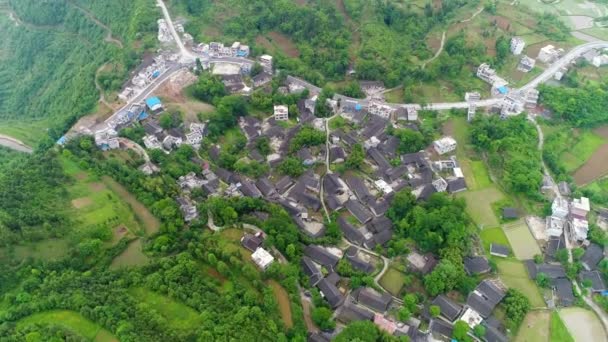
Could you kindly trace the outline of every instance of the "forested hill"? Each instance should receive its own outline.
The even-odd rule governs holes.
[[[152,0],[57,0],[49,1],[27,0],[0,0],[0,30],[3,34],[0,44],[0,121],[14,120],[19,121],[46,120],[49,128],[56,129],[58,134],[77,118],[93,110],[99,95],[95,88],[94,81],[96,70],[106,62],[119,63],[126,71],[138,63],[137,56],[144,48],[155,46],[156,21],[160,15]],[[123,44],[106,41],[108,26],[112,31],[112,36]],[[126,78],[126,73],[119,77]]]

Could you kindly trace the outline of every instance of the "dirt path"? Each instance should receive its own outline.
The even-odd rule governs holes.
[[[425,61],[421,66],[422,69],[424,69],[428,63],[432,62],[434,60],[439,57],[439,56],[443,50],[446,36],[446,31],[443,31],[440,45],[439,49],[438,49],[433,57]]]
[[[479,8],[470,18],[460,21],[461,23],[468,22],[475,18],[478,15],[484,10],[484,8],[483,6]]]
[[[21,152],[30,153],[34,152],[33,151],[32,147],[29,146],[19,140],[6,135],[0,134],[0,146],[1,146],[14,150]]]
[[[69,0],[68,3],[82,12],[83,14],[97,25],[106,31],[106,37],[103,39],[107,42],[117,45],[120,49],[124,48],[122,41],[118,39],[113,37],[111,29],[106,25],[100,21],[88,10],[76,4]]]

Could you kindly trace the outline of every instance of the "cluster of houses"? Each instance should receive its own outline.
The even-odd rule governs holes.
[[[153,59],[151,64],[143,66],[131,80],[129,85],[126,86],[118,95],[119,99],[126,102],[130,99],[138,95],[151,83],[169,68],[169,63],[176,61],[178,56],[174,54],[159,54]]]
[[[212,57],[216,58],[223,57],[248,57],[250,53],[250,48],[248,45],[242,44],[239,42],[234,42],[231,46],[226,46],[220,42],[210,42],[209,44],[201,43],[191,49],[195,52],[203,54],[207,54]]]
[[[566,232],[570,232],[568,238],[573,241],[586,241],[589,228],[587,217],[591,209],[589,198],[583,197],[570,201],[564,197],[557,197],[553,200],[552,207],[552,214],[546,218],[546,232],[548,237],[553,238],[560,238]]]

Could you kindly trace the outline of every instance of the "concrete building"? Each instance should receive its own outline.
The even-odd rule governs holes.
[[[534,59],[527,56],[523,56],[519,63],[517,68],[518,70],[526,73],[531,71],[534,67],[536,62]]]
[[[457,144],[456,140],[451,137],[444,137],[440,139],[433,142],[433,146],[436,152],[441,155],[454,151],[456,148]]]
[[[553,237],[558,237],[562,235],[564,226],[565,224],[565,220],[559,217],[553,216],[548,216],[546,219],[546,232],[548,236]]]
[[[259,247],[251,256],[252,259],[257,266],[262,270],[266,270],[274,261],[274,257],[268,252],[263,248]]]
[[[273,57],[269,55],[264,55],[260,56],[260,63],[267,72],[272,73],[273,67]]]
[[[550,44],[542,48],[539,52],[537,59],[544,63],[551,63],[558,59],[563,53],[565,51],[562,49],[558,49],[554,47],[554,46]]]
[[[589,199],[585,197],[581,197],[580,199],[573,199],[571,203],[571,212],[572,216],[578,218],[583,219],[587,217],[587,215],[590,211],[590,203]]]
[[[587,237],[587,236],[589,228],[588,222],[589,221],[576,218],[573,218],[571,222],[571,230],[572,238],[578,241],[582,241],[588,238]]]
[[[284,105],[278,105],[274,106],[274,119],[277,121],[286,121],[290,118],[289,117],[288,107]]]
[[[525,41],[520,37],[513,37],[511,40],[510,44],[510,48],[511,52],[515,55],[519,55],[522,53],[525,46]]]
[[[552,204],[552,216],[559,217],[557,218],[565,219],[567,216],[569,212],[569,207],[568,202],[566,199],[561,197],[556,197],[558,198],[555,198]]]

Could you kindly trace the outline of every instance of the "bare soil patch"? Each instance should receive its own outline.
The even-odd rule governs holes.
[[[260,35],[261,36],[257,36],[255,40],[256,44],[257,44],[271,51],[274,51],[274,47],[270,41],[265,37]]]
[[[299,57],[300,53],[296,45],[286,36],[276,31],[273,31],[267,34],[270,37],[271,41],[275,43],[287,56],[294,58]]]
[[[605,144],[595,151],[586,163],[575,172],[573,177],[577,185],[583,185],[588,183],[607,174],[608,174],[608,144]]]
[[[491,20],[493,21],[491,22],[496,22],[496,24],[499,28],[503,30],[508,31],[507,29],[510,29],[511,24],[511,20],[505,17],[501,16],[494,16]]]
[[[83,197],[81,198],[80,198],[72,200],[72,206],[77,209],[80,209],[88,206],[92,204],[93,203],[91,198],[87,197]]]
[[[608,139],[608,125],[607,125],[595,129],[593,132],[598,135],[604,138]]]
[[[75,178],[78,180],[83,180],[87,178],[88,176],[86,172],[79,172],[75,174]]]
[[[454,125],[453,120],[449,120],[445,122],[442,128],[442,131],[444,135],[453,136],[454,134]]]
[[[106,189],[106,186],[102,183],[94,182],[89,184],[89,188],[93,191],[97,192]]]
[[[292,317],[290,300],[287,292],[280,284],[273,280],[269,280],[268,283],[270,285],[277,300],[282,319],[288,329],[293,327],[293,322]]]
[[[437,51],[441,46],[441,35],[433,34],[429,34],[426,39],[426,43],[430,50],[433,51]]]

